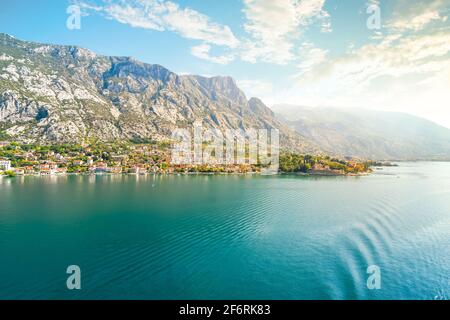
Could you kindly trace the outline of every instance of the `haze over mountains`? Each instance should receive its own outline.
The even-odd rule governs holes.
[[[111,141],[125,139],[145,138],[159,141],[168,140],[176,127],[190,127],[196,120],[202,120],[204,128],[221,129],[279,129],[282,148],[304,153],[326,153],[330,155],[392,160],[427,159],[450,159],[450,130],[411,115],[355,109],[312,108],[283,105],[274,106],[277,115],[257,98],[248,99],[231,77],[206,77],[190,75],[179,75],[159,65],[143,63],[128,57],[113,57],[98,55],[88,50],[74,46],[47,45],[18,40],[6,34],[0,34],[0,139],[37,143]]]
[[[333,154],[373,159],[398,160],[450,160],[450,130],[427,120],[407,114],[399,113],[378,111],[356,108],[313,108],[289,105],[277,105],[272,108],[278,113],[278,117],[325,152]]]

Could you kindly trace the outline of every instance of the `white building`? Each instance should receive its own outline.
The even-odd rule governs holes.
[[[0,160],[0,170],[6,171],[11,170],[11,161],[7,160]]]

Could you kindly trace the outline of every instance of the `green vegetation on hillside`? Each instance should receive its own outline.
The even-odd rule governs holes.
[[[320,171],[339,172],[347,174],[356,174],[366,172],[369,170],[369,163],[357,161],[345,161],[340,159],[332,158],[328,156],[324,156],[302,155],[294,153],[283,153],[280,157],[280,171],[288,173],[293,173],[297,172],[304,173],[308,173],[312,171]]]

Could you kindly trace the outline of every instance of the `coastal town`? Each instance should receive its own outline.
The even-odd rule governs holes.
[[[177,165],[172,163],[170,143],[155,142],[137,143],[122,142],[110,143],[93,143],[86,146],[65,144],[57,145],[45,145],[23,144],[5,141],[0,143],[0,175],[9,177],[29,175],[37,175],[41,176],[73,174],[132,174],[136,175],[153,174],[179,174],[202,173],[245,174],[260,173],[263,167],[258,164],[207,164]],[[313,156],[287,153],[280,155],[280,171],[286,173],[300,173],[316,175],[349,175],[366,173],[370,171],[368,164],[360,161],[350,160],[343,161],[325,156]]]
[[[194,173],[198,172],[207,173],[255,173],[260,171],[260,165],[240,164],[221,165],[217,164],[203,165],[176,165],[171,163],[171,156],[170,143],[152,143],[142,144],[120,143],[101,144],[96,143],[91,146],[69,145],[29,145],[10,142],[0,142],[0,173],[9,176],[36,175],[92,174],[157,174]]]

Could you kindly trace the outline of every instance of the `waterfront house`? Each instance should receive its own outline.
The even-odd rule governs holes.
[[[34,174],[35,172],[34,168],[32,167],[34,166],[27,166],[25,167],[24,168],[24,173],[27,174]]]
[[[95,173],[103,173],[107,172],[108,165],[106,163],[100,162],[96,164],[95,169]]]
[[[102,168],[106,168],[108,167],[107,163],[103,162],[97,162],[96,165],[97,168],[101,167]]]
[[[73,163],[74,166],[81,166],[85,163],[81,160],[74,160]]]
[[[136,165],[132,167],[131,167],[129,171],[129,173],[134,174],[143,174],[147,173],[146,167],[142,165]]]
[[[50,165],[48,164],[40,164],[37,166],[39,171],[46,171],[50,170]]]
[[[324,165],[320,163],[315,163],[312,168],[313,171],[319,171],[317,172],[324,171],[330,171],[330,167],[326,165]]]
[[[95,173],[100,173],[98,174],[105,173],[107,172],[107,167],[96,167],[95,169]]]
[[[18,175],[24,175],[25,173],[25,172],[24,168],[15,168],[14,171],[15,174]]]
[[[56,171],[57,174],[66,174],[67,172],[67,168],[61,167],[59,168],[57,168]]]
[[[319,163],[315,163],[312,167],[312,168],[309,172],[309,173],[319,175],[343,175],[345,174],[344,170],[341,170],[331,169],[330,166]]]
[[[143,164],[139,164],[137,165],[139,168],[139,173],[142,174],[147,174],[147,166]]]
[[[40,173],[40,175],[54,175],[56,174],[56,170],[48,168],[41,168]]]
[[[129,173],[134,174],[139,174],[140,168],[136,166],[134,166],[129,169]]]
[[[154,173],[158,173],[160,169],[158,166],[155,165],[151,167],[151,172]]]
[[[113,166],[115,167],[110,167],[106,168],[106,173],[115,174],[120,174],[122,171],[122,167],[118,166]]]

